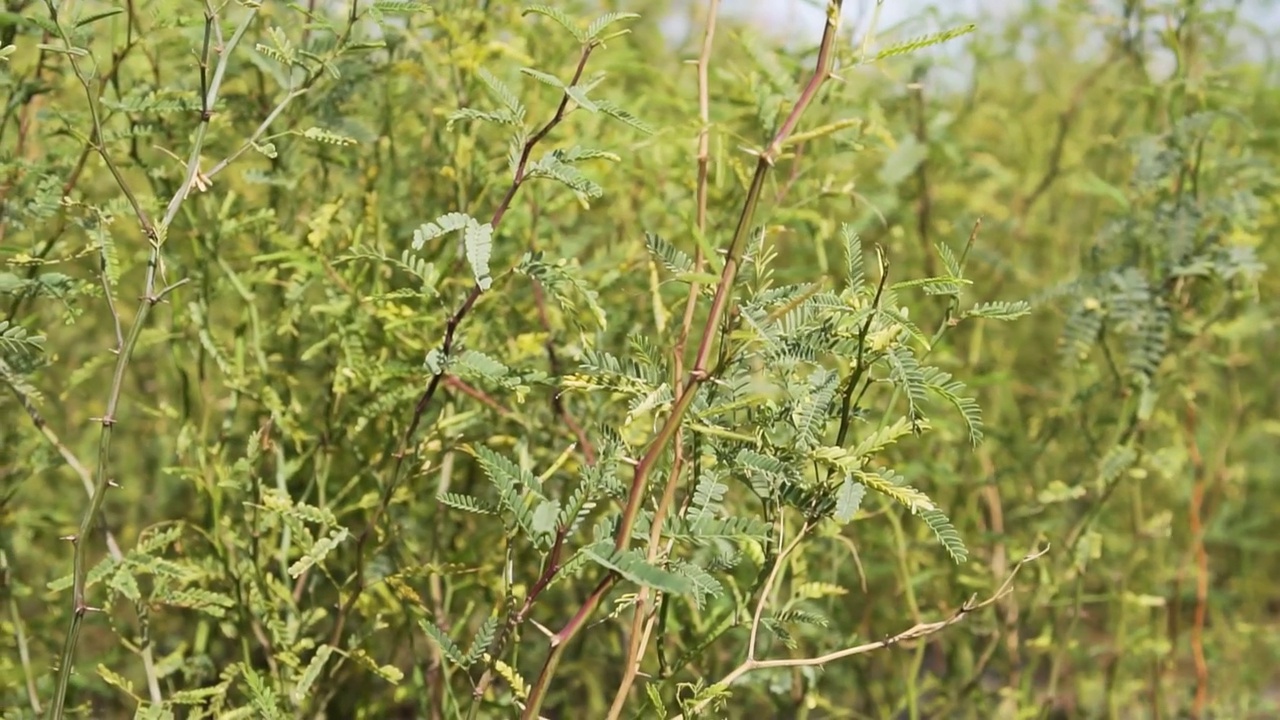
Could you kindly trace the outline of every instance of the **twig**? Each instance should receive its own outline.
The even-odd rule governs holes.
[[[501,416],[505,417],[511,415],[511,411],[496,401],[492,396],[456,377],[450,377],[445,380],[445,384],[454,389],[480,402],[488,407]]]
[[[737,272],[768,171],[772,168],[803,114],[831,73],[831,64],[843,0],[831,0],[814,70],[792,109],[767,147],[759,153],[757,165],[736,229],[725,251],[725,263],[708,315],[694,363],[683,384],[683,391],[635,469],[627,503],[617,528],[615,549],[626,550],[636,518],[645,497],[650,474],[681,425],[699,386],[710,377],[708,367],[712,350],[719,336],[720,325],[726,313],[735,284]],[[522,717],[531,720],[538,717],[552,678],[567,646],[583,627],[617,577],[610,572],[598,585],[567,624],[551,638],[551,649],[540,673],[532,687]]]
[[[779,572],[785,560],[799,545],[806,536],[812,526],[807,520],[796,535],[774,560],[771,569],[762,586],[760,595],[753,613],[747,648],[748,661],[755,661],[758,635],[764,610],[767,605]]]
[[[891,637],[814,657],[771,660],[758,660],[749,658],[719,681],[715,686],[728,687],[744,675],[755,670],[775,668],[795,668],[820,666],[842,659],[871,652],[934,634],[961,621],[968,615],[995,603],[1011,592],[1013,580],[1024,565],[1041,557],[1050,549],[1046,547],[1026,556],[1016,564],[997,591],[986,599],[979,602],[973,597],[947,618],[936,621],[919,623]],[[706,699],[693,707],[690,713],[696,713],[710,701]],[[672,720],[684,720],[685,715],[676,715]]]

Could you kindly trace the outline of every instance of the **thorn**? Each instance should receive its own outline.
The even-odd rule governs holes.
[[[107,484],[109,488],[119,489],[121,487],[115,480],[108,479]]]
[[[555,633],[545,626],[531,618],[528,621],[538,630],[546,636],[546,637],[554,639]]]
[[[66,541],[76,542],[79,537],[75,534],[68,535],[62,536],[58,539]]]

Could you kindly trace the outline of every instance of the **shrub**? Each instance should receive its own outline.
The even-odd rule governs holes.
[[[0,451],[3,586],[12,652],[0,660],[4,715],[179,717],[802,716],[810,712],[1021,718],[1058,706],[1108,710],[1209,708],[1207,652],[1263,658],[1268,649],[1214,630],[1204,613],[1245,606],[1241,624],[1273,622],[1256,588],[1245,582],[1210,598],[1210,523],[1265,518],[1238,500],[1265,450],[1228,455],[1275,403],[1240,391],[1258,372],[1245,341],[1264,336],[1259,239],[1276,226],[1268,141],[1248,120],[1273,116],[1206,80],[1192,51],[1229,57],[1227,16],[1186,17],[1168,42],[1180,64],[1167,82],[1144,75],[1147,6],[1109,35],[1103,64],[1061,60],[1086,21],[1068,9],[1027,11],[1049,49],[1019,66],[976,39],[977,85],[933,95],[930,65],[976,26],[963,21],[916,35],[849,20],[842,2],[829,2],[817,48],[788,51],[706,8],[690,35],[691,70],[672,57],[659,21],[677,8],[655,3],[643,16],[579,4],[378,2],[329,9],[248,2],[189,10],[165,3],[24,7],[6,18],[2,244],[0,374],[9,390]],[[1022,157],[1006,114],[1026,105],[1034,158]],[[1275,558],[1238,544],[1222,578]],[[1068,87],[1039,92],[1026,78],[1062,68]],[[1089,675],[1090,638],[1102,635],[1109,670]],[[1230,690],[1213,696],[1221,713],[1254,710]],[[1195,559],[1196,589],[1182,591],[1181,556]],[[1188,616],[1190,671],[1175,665]],[[1088,92],[1114,93],[1100,109],[1082,102]]]

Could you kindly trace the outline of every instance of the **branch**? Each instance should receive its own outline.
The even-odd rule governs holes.
[[[831,72],[832,57],[839,25],[843,0],[830,0],[825,27],[814,70],[792,109],[770,143],[758,156],[758,161],[736,229],[725,251],[725,263],[704,328],[694,364],[683,384],[683,389],[666,420],[636,467],[627,503],[617,529],[614,546],[618,551],[627,549],[634,524],[646,493],[650,474],[681,425],[699,386],[709,378],[708,364],[735,285],[736,276],[766,177],[803,114]],[[551,649],[541,671],[530,692],[522,717],[528,720],[537,718],[558,665],[568,644],[577,635],[615,581],[617,576],[611,572],[601,582],[568,623],[551,638]]]
[[[369,538],[388,508],[396,490],[403,479],[404,465],[421,421],[444,378],[446,369],[432,375],[415,406],[411,421],[401,440],[400,449],[396,452],[392,476],[370,518],[357,538],[355,588],[338,611],[329,644],[338,648],[347,617],[364,590],[364,550]],[[525,179],[532,151],[566,116],[571,98],[565,93],[551,119],[525,142],[510,185],[493,213],[489,224],[496,231]],[[446,322],[444,337],[440,347],[441,356],[448,357],[454,346],[458,327],[473,308],[483,291],[478,281],[472,286],[461,304]],[[583,46],[572,79],[565,87],[571,87],[578,84],[591,54],[598,45],[593,41]]]
[[[708,198],[710,112],[709,107],[709,70],[720,0],[709,0],[707,21],[697,71],[700,130],[698,135],[695,225],[695,232],[700,236],[705,236]],[[633,613],[629,646],[623,675],[615,695],[607,720],[618,720],[640,667],[656,616],[649,614],[646,622],[645,607],[651,593],[649,587],[641,587]],[[678,430],[674,443],[676,456],[654,516],[650,532],[648,560],[652,564],[657,558],[661,531],[673,500],[683,466],[682,448],[684,439]],[[684,357],[698,298],[701,292],[701,284],[695,279],[689,286],[680,330],[672,350],[672,363],[675,379],[674,402],[680,402],[684,389],[678,381],[683,375]],[[704,263],[701,241],[695,244],[694,273],[701,273]],[[666,552],[670,552],[672,545],[669,541]]]
[[[245,16],[233,38],[221,52],[213,83],[202,97],[201,121],[197,127],[187,179],[174,195],[158,228],[143,208],[106,148],[97,92],[81,68],[75,54],[68,53],[68,59],[75,76],[84,90],[93,125],[91,143],[129,203],[151,248],[147,264],[144,290],[130,331],[116,349],[116,362],[103,416],[99,420],[101,427],[97,461],[89,503],[82,516],[78,532],[70,538],[73,544],[73,612],[60,659],[54,694],[46,717],[59,720],[64,716],[70,677],[84,615],[98,609],[89,606],[86,599],[87,539],[104,504],[106,491],[115,484],[110,477],[110,448],[127,367],[150,312],[176,284],[156,291],[162,260],[161,250],[167,229],[195,179],[195,171],[222,77],[234,48],[258,13],[255,6]],[[212,52],[209,29],[216,20],[212,6],[206,3],[205,18],[206,30],[200,67],[203,78]],[[58,18],[58,10],[52,0],[46,0],[46,7],[64,45],[71,49],[72,41]],[[159,686],[150,667],[148,681],[153,701],[159,701]],[[143,648],[144,665],[149,665],[150,646]]]
[[[936,621],[917,624],[893,636],[877,641],[863,644],[815,657],[772,660],[755,660],[750,657],[718,682],[716,686],[727,687],[746,674],[758,669],[812,667],[825,665],[834,661],[887,648],[893,645],[935,634],[963,620],[966,616],[997,602],[1011,592],[1013,580],[1024,565],[1039,558],[1049,551],[1049,546],[1028,555],[1018,562],[995,593],[980,602],[976,601],[976,596],[967,601],[949,617]],[[707,699],[694,705],[690,712],[691,716],[702,708],[711,700]],[[675,716],[674,720],[684,720],[685,714]],[[752,623],[758,622],[758,616]]]

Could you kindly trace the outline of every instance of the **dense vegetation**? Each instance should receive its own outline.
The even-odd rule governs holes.
[[[1177,0],[1036,1],[1000,18],[931,13],[927,26],[884,27],[871,3],[829,1],[821,45],[781,44],[716,12],[718,2],[496,2],[207,3],[9,1],[0,21],[0,385],[0,717],[284,718],[493,717],[1250,718],[1280,713],[1280,547],[1273,534],[1280,502],[1274,275],[1280,219],[1280,85],[1238,3]]]

